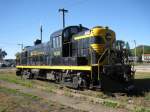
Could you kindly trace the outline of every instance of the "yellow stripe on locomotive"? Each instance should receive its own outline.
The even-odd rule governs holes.
[[[107,27],[104,27],[99,26],[95,27],[87,31],[85,31],[85,33],[81,35],[77,35],[79,34],[73,36],[74,40],[79,41],[83,39],[89,39],[90,41],[89,45],[90,53],[92,52],[92,49],[96,54],[101,55],[105,50],[105,49],[109,47],[110,48],[112,47],[114,43],[116,38],[115,36],[115,32],[114,32]]]
[[[89,46],[91,46],[93,50],[99,54],[99,53],[103,53],[104,49],[104,45],[102,44],[92,44]]]

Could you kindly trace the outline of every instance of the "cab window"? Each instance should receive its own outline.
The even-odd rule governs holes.
[[[62,43],[61,38],[61,36],[57,36],[52,38],[54,39],[52,40],[53,42],[53,48],[58,48],[62,47],[61,41]]]
[[[91,43],[104,44],[105,42],[103,38],[101,37],[92,37],[91,39]]]

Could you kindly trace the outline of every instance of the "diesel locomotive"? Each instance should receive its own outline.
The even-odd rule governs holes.
[[[86,28],[81,25],[75,26],[69,26],[55,32],[50,35],[50,39],[47,43],[42,43],[41,40],[37,40],[34,42],[34,46],[29,46],[24,48],[22,52],[18,53],[16,56],[16,64],[17,62],[16,69],[17,67],[16,75],[21,76],[28,79],[40,78],[45,79],[52,80],[58,83],[74,88],[100,88],[104,90],[125,89],[129,89],[133,85],[134,75],[134,71],[131,65],[128,60],[128,55],[127,51],[122,44],[118,44],[116,39],[115,32],[107,27],[97,26],[90,29]]]

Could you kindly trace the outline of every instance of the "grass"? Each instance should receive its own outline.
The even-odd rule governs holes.
[[[17,105],[17,109],[19,106],[24,106],[24,104],[31,104],[28,102],[33,101],[37,101],[41,99],[42,98],[38,98],[40,97],[27,93],[24,93],[19,91],[15,89],[13,89],[2,87],[0,85],[0,91],[1,95],[2,93],[6,95],[6,96],[3,96],[2,102],[0,102],[0,112],[8,112],[10,109],[11,111],[15,110],[14,107],[15,109]],[[11,101],[11,99],[10,95],[12,95],[16,99],[12,98],[15,99]],[[24,100],[22,101],[21,99],[21,102],[19,97],[22,97],[20,98]],[[8,96],[10,97],[7,98],[3,98],[5,97]],[[16,96],[18,97],[16,98],[15,95]]]
[[[30,80],[23,80],[19,77],[18,77],[13,74],[7,74],[9,73],[5,74],[0,74],[0,80],[2,80],[13,83],[23,85],[21,86],[32,87],[34,86],[32,84],[34,83]]]
[[[150,65],[150,63],[137,62],[132,64],[134,64],[134,66],[145,65]]]
[[[35,85],[35,81],[33,80],[34,81],[30,80],[23,80],[19,77],[18,77],[13,74],[12,75],[8,74],[2,74],[4,75],[0,75],[0,80],[2,80],[13,83],[22,85],[23,86],[30,87],[30,88],[34,86]],[[39,87],[42,86],[42,89],[49,92],[54,92],[54,93],[60,88],[55,85],[51,84],[46,83],[48,84],[40,84],[42,85],[37,84],[37,88],[41,88]],[[88,93],[80,92],[79,93],[86,95],[92,96],[100,98],[104,98],[104,94],[101,93],[103,92],[92,92],[92,95],[90,91],[89,93],[87,92]],[[106,99],[105,98],[104,102],[100,103],[106,106],[115,108],[118,104],[115,102],[109,101]],[[64,93],[62,93],[66,96],[73,97],[74,95],[72,94],[72,90],[68,89],[69,88],[64,88]],[[30,97],[36,98],[36,96],[32,96],[31,94],[31,96],[28,94],[23,94]],[[16,90],[9,90],[11,94],[12,91],[14,93],[18,91]]]
[[[150,109],[147,109],[143,107],[134,107],[136,108],[132,111],[135,112],[150,112]]]
[[[59,111],[64,112],[68,111],[71,112],[77,112],[77,110],[72,109],[74,108],[67,107],[63,105],[56,103],[58,102],[54,102],[47,100],[46,100],[34,95],[26,93],[23,93],[15,89],[11,89],[3,87],[0,86],[0,99],[1,97],[0,104],[0,112],[50,112],[52,111],[61,112]]]
[[[13,89],[2,87],[0,85],[0,92],[6,93],[7,94],[11,94],[18,95],[30,98],[35,100],[40,99],[39,97],[28,93],[24,93],[19,91],[15,89]]]
[[[135,79],[148,79],[149,78],[150,80],[150,73],[148,72],[136,72],[135,77]]]
[[[146,93],[145,96],[145,100],[146,100],[150,101],[150,93]]]
[[[116,108],[120,105],[119,104],[115,102],[106,101],[105,100],[102,104],[108,107]]]
[[[91,90],[83,91],[75,91],[71,89],[64,87],[62,91],[64,91],[64,93],[63,94],[67,96],[71,97],[75,96],[72,93],[76,94],[77,93],[81,94],[88,97],[93,97],[103,99],[103,101],[98,101],[98,103],[100,103],[108,107],[116,108],[119,107],[125,107],[125,104],[128,104],[128,100],[131,99],[135,102],[134,103],[135,107],[132,107],[131,111],[132,109],[135,112],[149,112],[149,111],[145,105],[144,106],[145,101],[148,102],[150,102],[150,92],[145,93],[145,96],[142,96],[142,98],[138,97],[134,97],[122,96],[118,98],[109,96],[104,94],[103,92],[89,91]],[[60,86],[57,85],[52,83],[45,83],[47,82],[40,83],[35,80],[23,80],[19,77],[18,77],[13,73],[2,73],[4,74],[0,74],[0,80],[2,80],[13,83],[32,88],[33,87],[39,88],[45,91],[52,92],[56,93]],[[150,77],[150,73],[142,72],[144,73],[136,73],[135,76],[136,79],[149,79]],[[26,94],[23,96],[28,96],[32,98],[32,97],[36,99],[36,96],[28,95],[30,94]],[[144,103],[140,104],[142,103],[137,103],[141,100]],[[9,92],[15,92],[18,90],[14,90]],[[142,106],[144,107],[141,107]]]

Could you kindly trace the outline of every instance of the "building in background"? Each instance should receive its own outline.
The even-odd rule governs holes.
[[[139,57],[138,56],[134,57],[136,56],[129,56],[128,58],[130,62],[138,62],[139,61]]]
[[[142,54],[142,61],[145,62],[150,62],[150,54]]]

